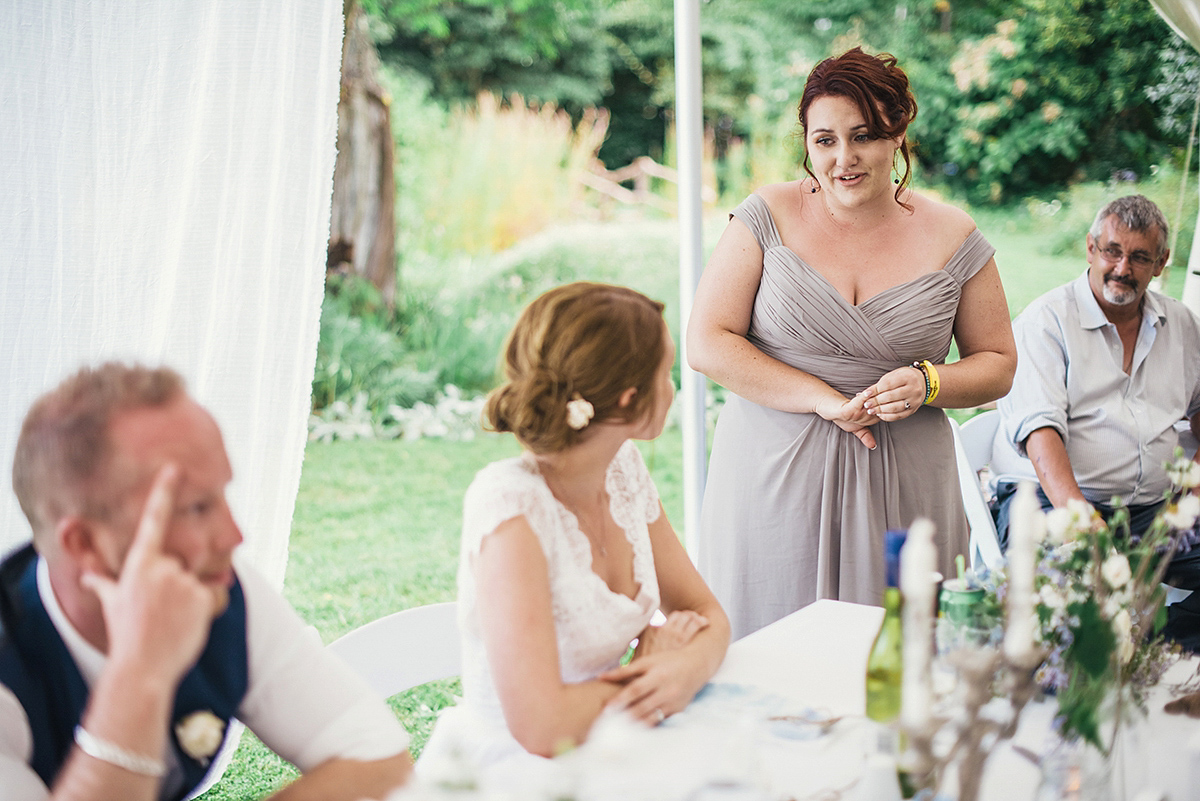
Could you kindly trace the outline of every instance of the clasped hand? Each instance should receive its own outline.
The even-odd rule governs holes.
[[[862,443],[873,450],[876,446],[876,440],[869,427],[880,421],[891,422],[903,419],[913,414],[923,403],[925,396],[924,377],[920,370],[910,366],[904,366],[884,374],[876,383],[849,399],[843,399],[840,403],[835,399],[818,407],[815,411],[820,416],[859,438]]]
[[[622,690],[608,702],[607,708],[624,711],[635,719],[653,725],[685,708],[703,684],[703,679],[697,677],[697,664],[684,649],[708,624],[708,619],[694,611],[684,610],[670,613],[662,626],[647,626],[639,636],[633,658],[628,664],[600,674],[601,680],[623,685]]]

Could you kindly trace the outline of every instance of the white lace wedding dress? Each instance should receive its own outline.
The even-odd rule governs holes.
[[[632,545],[634,578],[639,588],[635,598],[612,592],[592,567],[591,545],[574,515],[553,496],[530,454],[494,463],[480,471],[466,493],[458,583],[458,611],[462,645],[464,699],[442,714],[416,768],[424,781],[467,771],[492,778],[489,786],[504,782],[503,776],[522,774],[545,761],[526,752],[508,731],[480,630],[478,605],[488,601],[477,597],[472,564],[485,537],[510,518],[524,516],[541,544],[548,566],[561,675],[566,683],[584,682],[615,666],[659,606],[659,591],[647,526],[661,514],[658,493],[637,448],[626,441],[608,468],[606,482],[612,516]]]

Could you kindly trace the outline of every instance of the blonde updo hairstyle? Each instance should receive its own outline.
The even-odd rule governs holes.
[[[578,443],[591,426],[606,420],[635,421],[652,409],[656,393],[655,376],[666,348],[662,304],[626,287],[577,281],[551,290],[534,300],[521,314],[504,347],[501,364],[506,382],[489,394],[483,413],[491,430],[513,433],[524,447],[537,454],[554,453]],[[568,425],[567,403],[577,396],[592,404],[595,413],[589,424],[577,431]],[[618,404],[622,393],[630,387],[637,389],[631,403],[623,409]]]

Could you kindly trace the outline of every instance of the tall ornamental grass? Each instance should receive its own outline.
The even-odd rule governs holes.
[[[576,177],[594,159],[607,131],[608,114],[602,110],[588,110],[576,124],[565,111],[548,104],[540,106],[526,102],[519,94],[502,100],[489,93],[479,95],[474,105],[449,111],[437,136],[427,138],[419,149],[400,149],[397,160],[419,159],[419,178],[402,187],[401,212],[397,220],[403,260],[415,251],[443,258],[460,254],[475,255],[499,252],[555,222],[572,219],[583,214],[586,190]]]

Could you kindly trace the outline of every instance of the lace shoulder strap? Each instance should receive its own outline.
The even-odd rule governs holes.
[[[631,440],[622,445],[609,468],[606,482],[609,493],[613,499],[612,510],[617,523],[628,530],[640,523],[651,523],[659,517],[661,507],[657,490],[639,450]]]
[[[464,501],[462,543],[463,551],[476,555],[484,538],[504,522],[518,516],[526,516],[536,533],[542,528],[537,524],[546,513],[552,498],[543,479],[520,457],[492,463],[479,472],[465,494]]]

